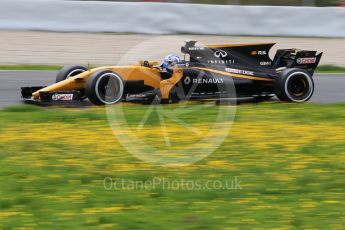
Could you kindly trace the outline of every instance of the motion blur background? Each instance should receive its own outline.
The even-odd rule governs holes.
[[[344,6],[344,1],[340,0],[258,1],[241,0],[231,1],[220,0],[216,1],[178,0],[181,4],[170,4],[170,1],[139,2],[52,0],[3,0],[0,10],[0,42],[0,64],[48,64],[91,63],[96,65],[115,64],[125,52],[137,44],[158,35],[184,36],[208,44],[213,43],[278,42],[272,51],[278,48],[297,47],[326,52],[321,61],[321,65],[328,64],[345,66],[345,58],[342,47],[345,47],[345,8],[339,7],[311,7],[315,6]],[[167,50],[167,46],[163,44],[157,44],[153,49],[169,52],[179,52],[178,45],[172,50]],[[191,3],[206,3],[204,4],[189,4]]]

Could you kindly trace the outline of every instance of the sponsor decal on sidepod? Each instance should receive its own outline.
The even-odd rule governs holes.
[[[188,76],[184,79],[184,83],[187,85],[191,83],[191,82],[194,84],[216,84],[223,83],[224,81],[224,80],[220,78],[221,79],[215,78],[194,78],[192,82],[191,80],[192,79]]]
[[[255,72],[244,70],[242,70],[230,68],[225,68],[225,71],[231,73],[237,74],[252,75],[253,77],[254,73]]]

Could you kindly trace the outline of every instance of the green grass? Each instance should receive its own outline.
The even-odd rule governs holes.
[[[0,65],[0,70],[43,70],[41,71],[45,70],[54,71],[59,70],[63,67],[59,65],[50,65],[38,64],[36,65],[24,64],[22,65]]]
[[[224,141],[214,153],[193,165],[180,168],[159,167],[143,162],[127,152],[113,135],[103,108],[74,109],[42,108],[30,106],[18,106],[0,110],[0,228],[6,229],[19,227],[34,228],[66,228],[155,229],[238,229],[298,228],[342,229],[344,225],[345,185],[344,173],[345,149],[345,104],[329,105],[264,103],[256,105],[239,105],[232,129]],[[111,177],[115,180],[131,180],[142,183],[149,182],[158,178],[168,181],[219,181],[223,183],[236,177],[241,181],[241,190],[208,189],[204,190],[164,189],[161,185],[151,189],[123,190],[118,189],[104,190],[103,183],[104,177]],[[180,115],[185,122],[201,127],[208,126],[208,122],[214,121],[219,109],[228,109],[224,107],[200,108],[197,115],[186,114]],[[164,147],[157,117],[149,118],[141,133],[155,145]],[[129,127],[135,126],[142,118],[149,107],[140,105],[125,105],[124,109]],[[171,132],[181,132],[176,140],[182,143],[193,141],[193,136],[184,127],[168,126]],[[173,112],[177,105],[163,107],[169,113]],[[115,132],[126,134],[126,128]],[[200,151],[208,146],[200,145]]]
[[[345,73],[345,67],[336,66],[332,65],[322,65],[318,67],[316,71],[318,73]]]
[[[0,65],[0,70],[47,70],[56,71],[61,69],[62,67],[63,66],[55,65]],[[317,68],[316,73],[345,73],[345,67],[343,67],[332,65],[322,65]]]

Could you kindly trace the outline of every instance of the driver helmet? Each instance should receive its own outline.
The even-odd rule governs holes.
[[[169,67],[174,65],[180,62],[180,57],[178,55],[172,54],[168,54],[170,55],[166,56],[162,65],[163,68],[169,68]]]

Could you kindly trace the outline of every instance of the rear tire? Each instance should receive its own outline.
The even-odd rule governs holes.
[[[117,74],[109,70],[99,70],[90,75],[88,79],[86,84],[85,91],[87,97],[93,104],[98,105],[109,105],[114,104],[118,102],[122,99],[124,91],[124,84],[122,78]]]
[[[314,90],[314,82],[311,75],[307,71],[300,69],[295,68],[291,69],[287,69],[280,73],[275,82],[275,93],[279,99],[279,100],[287,102],[302,103],[308,101],[312,97]]]
[[[60,82],[73,76],[75,76],[88,70],[86,67],[82,66],[64,66],[59,72],[56,77],[56,83],[59,82]]]

